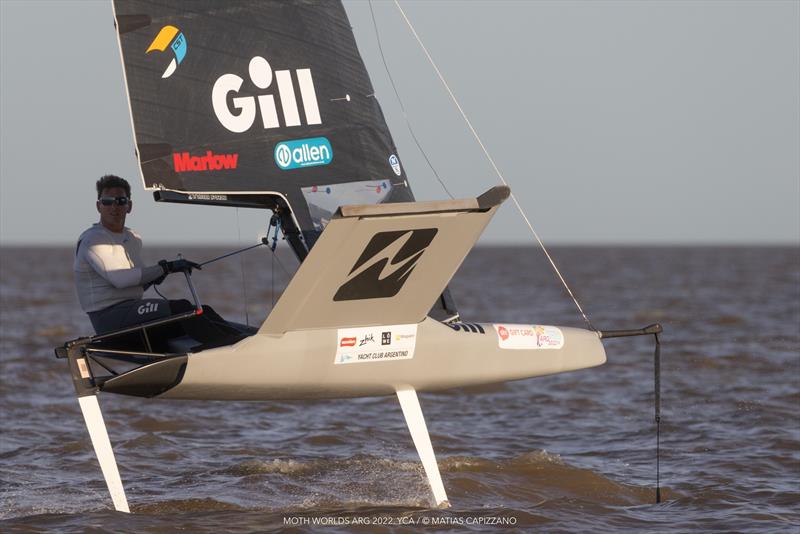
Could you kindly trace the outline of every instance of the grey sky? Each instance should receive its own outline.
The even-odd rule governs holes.
[[[402,2],[403,7],[543,239],[550,243],[794,243],[800,242],[800,3],[796,2]],[[72,243],[83,229],[96,220],[92,182],[108,171],[131,178],[135,203],[129,222],[150,243],[236,242],[236,209],[156,204],[139,180],[110,2],[0,1],[1,51],[0,242],[4,244]],[[373,4],[386,57],[414,130],[435,167],[456,197],[475,196],[498,181],[391,1]],[[358,43],[418,199],[446,197],[410,137],[378,53],[368,2],[345,3]],[[481,243],[532,242],[527,230],[509,201],[487,231]],[[240,209],[239,225],[243,242],[253,241],[266,224],[266,213]]]

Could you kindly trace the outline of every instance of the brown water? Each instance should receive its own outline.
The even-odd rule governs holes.
[[[100,399],[134,515],[114,513],[77,404],[64,360],[54,359],[52,347],[91,330],[72,291],[71,249],[1,249],[2,297],[0,464],[0,529],[6,531],[115,532],[230,531],[241,532],[279,530],[291,525],[308,532],[451,530],[455,532],[534,528],[546,531],[721,531],[796,531],[800,530],[800,251],[796,248],[560,248],[553,253],[597,328],[633,328],[657,321],[663,324],[662,504],[653,504],[655,473],[651,339],[607,340],[608,363],[600,368],[482,388],[420,395],[452,508],[432,510],[426,481],[395,398],[307,402],[208,402],[151,400],[104,395]],[[533,322],[581,326],[578,316],[536,248],[483,248],[472,252],[451,286],[465,321]],[[242,266],[237,258],[210,265],[195,276],[201,298],[224,315],[243,322]],[[245,254],[249,322],[261,323],[273,299],[270,252],[258,249]],[[183,249],[189,259],[203,260],[223,253],[223,249]],[[179,279],[163,285],[169,297],[183,296]],[[173,255],[175,250],[149,249],[150,259]],[[276,292],[289,277],[276,266]],[[280,256],[288,272],[297,267],[288,254]]]

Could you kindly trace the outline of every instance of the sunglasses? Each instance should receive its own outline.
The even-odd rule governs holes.
[[[131,200],[127,197],[122,196],[120,197],[100,197],[99,202],[104,206],[110,206],[115,204],[118,206],[126,206]]]

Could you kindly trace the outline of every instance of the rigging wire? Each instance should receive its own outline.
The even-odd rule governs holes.
[[[168,300],[158,289],[157,285],[154,284],[151,286],[153,289],[163,300],[168,301]]]
[[[275,305],[275,265],[276,261],[286,275],[288,279],[292,278],[288,271],[281,261],[277,254],[278,236],[282,233],[282,239],[285,239],[285,233],[281,225],[281,219],[275,212],[271,217],[265,238],[261,241],[272,251],[271,262],[271,299],[272,309]],[[269,231],[274,226],[274,232],[271,245],[269,243]]]
[[[273,310],[275,306],[275,252],[273,249],[271,259],[271,306]]]
[[[280,258],[277,254],[277,250],[273,251],[272,252],[275,260],[288,279],[291,279],[293,275],[292,275],[284,265]]]
[[[246,275],[244,261],[244,257],[240,254],[240,264],[241,272],[242,288],[244,307],[244,312],[246,325],[250,327],[249,319],[247,290],[246,289]],[[239,214],[239,209],[237,206],[235,209],[236,216],[237,230],[238,246],[241,247],[241,232]]]
[[[288,279],[292,279],[292,276],[281,260],[276,251],[279,231],[281,234],[281,239],[286,240],[286,235],[285,231],[282,227],[280,218],[276,212],[274,212],[270,219],[265,237],[262,241],[272,251],[273,261],[276,261]],[[270,230],[273,226],[275,227],[274,234],[272,238],[272,245],[269,244],[269,234]]]
[[[406,124],[411,136],[420,152],[423,156],[434,175],[447,195],[452,199],[454,198],[432,164],[428,156],[422,147],[415,134],[412,127],[401,98],[387,64],[384,54],[379,33],[378,28],[373,9],[372,0],[369,0],[370,11],[379,51],[386,72],[402,112]]]
[[[449,95],[493,169],[503,184],[509,186],[463,109],[419,36],[397,0],[394,0],[394,4],[400,12],[407,25],[426,56]],[[597,330],[593,325],[584,311],[538,234],[534,229],[530,221],[513,192],[511,192],[510,197],[544,253],[552,268],[576,306],[580,314],[588,326],[593,331]]]

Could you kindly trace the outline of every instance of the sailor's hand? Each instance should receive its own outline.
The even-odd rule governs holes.
[[[159,261],[159,265],[164,269],[165,275],[168,274],[178,272],[186,272],[191,273],[192,269],[201,269],[200,265],[194,262],[184,259],[179,259],[170,261],[164,260]]]

